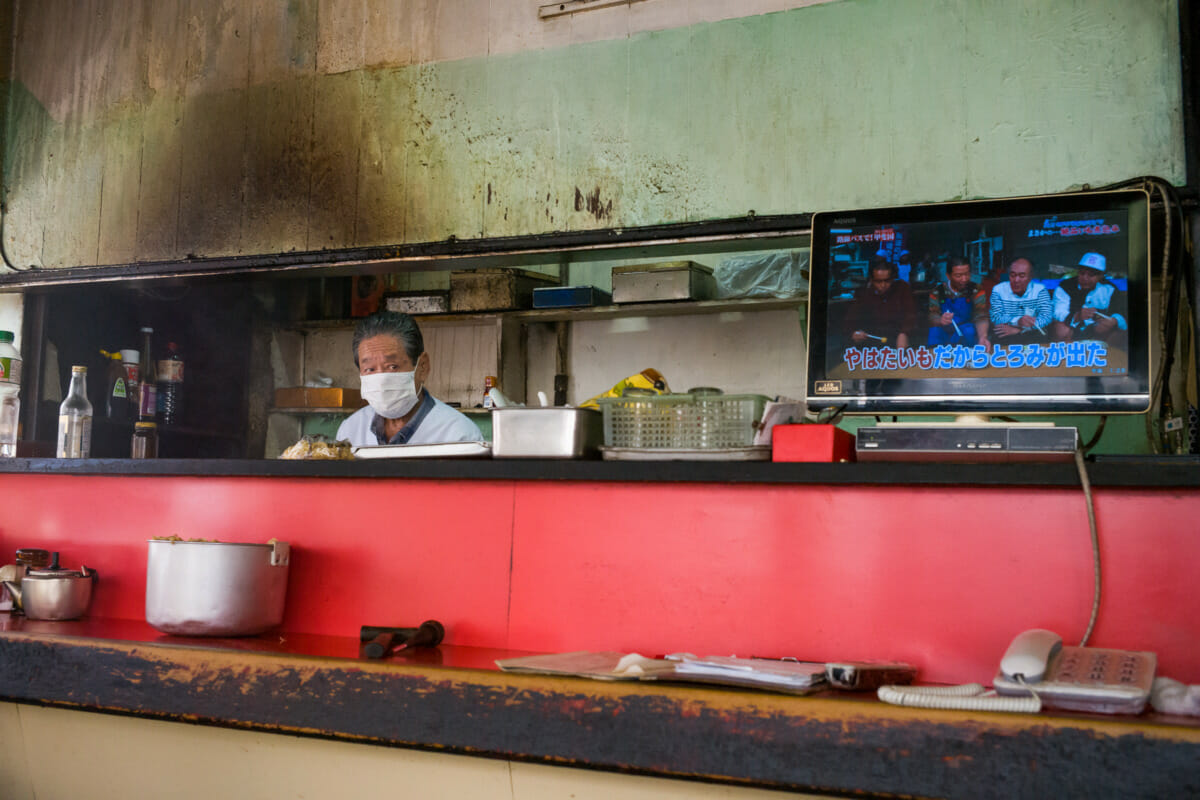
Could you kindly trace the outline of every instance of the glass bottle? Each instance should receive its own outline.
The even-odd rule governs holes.
[[[87,366],[72,366],[71,382],[67,397],[60,406],[59,413],[57,458],[88,458],[90,454],[91,434],[93,407],[88,399],[86,380]]]
[[[161,422],[170,425],[177,424],[181,421],[183,396],[184,364],[176,342],[169,342],[167,358],[158,361],[158,409]]]
[[[135,423],[135,428],[131,442],[131,459],[157,458],[157,423],[149,421],[139,421]]]
[[[155,363],[151,353],[151,335],[154,329],[144,326],[141,330],[143,337],[139,368],[138,415],[138,420],[149,421],[155,421],[157,412],[157,385]]]

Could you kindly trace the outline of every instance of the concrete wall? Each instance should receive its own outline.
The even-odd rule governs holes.
[[[649,0],[540,22],[532,0],[386,2],[382,0],[191,0],[177,3],[45,0],[18,3],[16,56],[5,160],[9,208],[3,239],[14,262],[51,267],[513,235],[903,202],[1047,192],[1155,173],[1179,183],[1184,176],[1175,0],[1019,0],[848,0],[826,3]]]

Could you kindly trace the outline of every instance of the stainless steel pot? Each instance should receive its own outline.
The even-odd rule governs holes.
[[[84,615],[90,603],[96,572],[84,566],[78,571],[58,568],[56,552],[54,562],[50,568],[29,570],[20,581],[3,581],[15,603],[28,619],[61,621],[75,619]]]
[[[241,636],[261,633],[282,623],[284,611],[290,553],[289,544],[277,541],[266,544],[150,540],[147,566],[146,619],[155,628],[165,633],[195,636]]]

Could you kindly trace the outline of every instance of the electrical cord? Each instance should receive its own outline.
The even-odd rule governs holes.
[[[1094,506],[1094,500],[1084,458],[1084,452],[1081,447],[1075,451],[1075,462],[1084,493],[1088,517],[1093,560],[1093,574],[1094,584],[1093,601],[1089,621],[1079,646],[1084,647],[1090,638],[1097,620],[1101,601],[1101,562]]]
[[[876,695],[881,701],[896,705],[929,709],[1039,713],[1043,704],[1038,694],[1018,677],[1018,681],[1030,691],[1030,697],[1000,696],[993,691],[986,691],[981,684],[973,683],[948,687],[906,686],[887,685],[879,687]]]
[[[1162,431],[1158,429],[1166,421],[1173,420],[1175,411],[1169,378],[1174,361],[1176,336],[1181,325],[1185,327],[1185,336],[1190,336],[1192,319],[1177,320],[1181,292],[1195,292],[1191,280],[1179,280],[1180,275],[1186,275],[1183,267],[1185,220],[1177,191],[1168,181],[1156,176],[1142,176],[1100,187],[1098,192],[1136,187],[1160,198],[1163,206],[1164,229],[1161,274],[1162,293],[1159,306],[1159,322],[1156,331],[1160,351],[1158,364],[1152,380],[1150,404],[1145,420],[1147,438],[1154,452],[1159,453],[1169,450],[1180,451],[1181,439],[1178,431]],[[1194,305],[1195,297],[1185,298]]]
[[[1085,456],[1089,454],[1092,449],[1096,447],[1104,432],[1108,419],[1108,415],[1101,415],[1097,428],[1090,439],[1081,447]]]

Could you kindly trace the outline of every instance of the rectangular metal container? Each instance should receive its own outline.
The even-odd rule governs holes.
[[[557,285],[557,279],[547,275],[525,270],[502,268],[482,268],[476,270],[452,271],[450,275],[450,311],[455,312],[466,312],[531,308],[532,303],[532,292],[535,287]]]
[[[612,269],[613,303],[647,302],[680,300],[700,300],[711,299],[715,293],[715,283],[711,268],[688,261],[672,262],[616,267]]]
[[[444,313],[449,312],[449,292],[444,290],[439,292],[400,292],[386,295],[384,299],[386,310],[414,315]]]
[[[505,407],[492,410],[493,441],[492,446],[492,458],[584,458],[596,455],[603,438],[603,419],[600,412],[592,409],[560,407]]]
[[[596,287],[583,285],[584,286],[540,287],[533,289],[533,308],[537,309],[544,308],[584,307],[611,304],[613,295]]]

